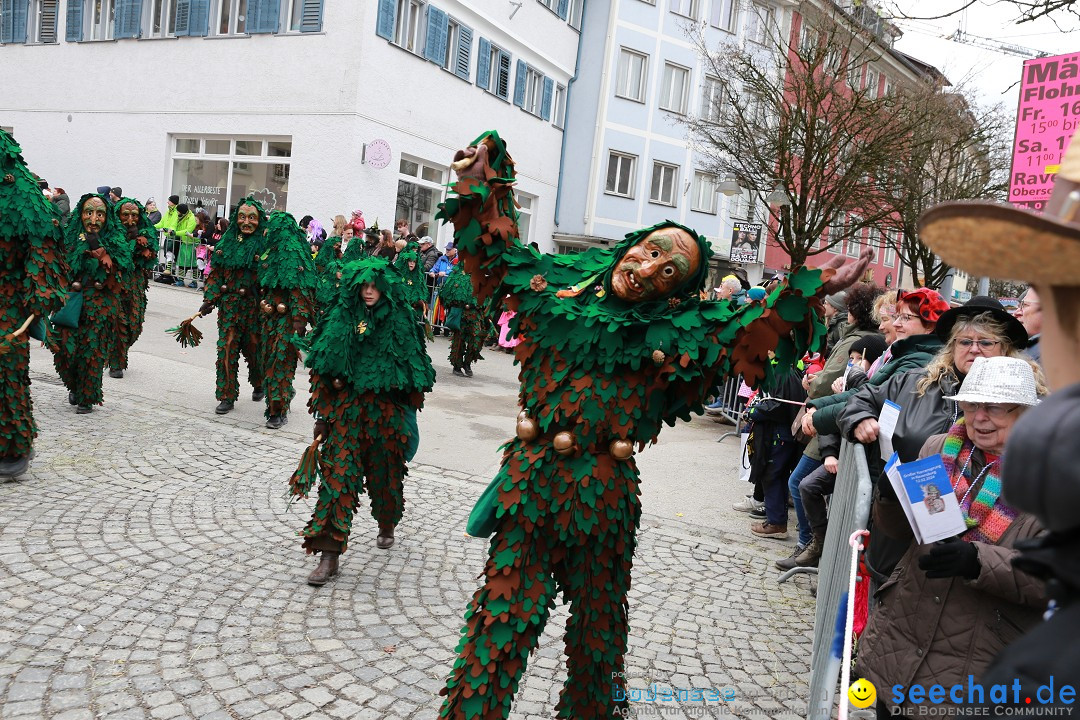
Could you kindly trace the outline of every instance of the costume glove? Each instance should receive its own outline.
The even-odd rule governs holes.
[[[96,250],[102,246],[100,246],[99,235],[96,233],[87,233],[85,237],[89,248],[91,251]]]
[[[199,314],[202,316],[205,316],[212,312],[214,308],[214,304],[206,302],[202,304],[199,310]]]
[[[957,538],[952,538],[933,546],[929,553],[919,558],[919,566],[926,574],[927,578],[937,578],[960,577],[974,580],[980,574],[981,568],[977,549],[973,543],[964,541]]]
[[[329,424],[324,420],[319,420],[314,423],[313,439],[324,441],[327,439],[329,430]]]

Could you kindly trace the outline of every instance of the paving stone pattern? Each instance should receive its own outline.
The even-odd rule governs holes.
[[[406,483],[406,513],[391,551],[375,549],[376,526],[363,506],[339,577],[321,589],[304,584],[315,560],[303,555],[296,533],[308,518],[311,502],[288,503],[285,487],[305,445],[265,429],[159,405],[111,389],[108,405],[87,416],[75,416],[55,378],[34,374],[34,400],[41,435],[31,473],[0,485],[0,718],[119,719],[436,718],[439,692],[452,661],[466,603],[476,586],[487,542],[463,536],[470,506],[489,479],[415,464]],[[813,604],[803,584],[777,585],[767,563],[778,547],[749,539],[741,526],[729,535],[645,517],[640,535],[630,602],[631,634],[627,663],[629,686],[645,689],[655,682],[673,688],[735,688],[734,702],[632,702],[635,717],[804,717]],[[550,718],[564,678],[561,639],[566,610],[555,611],[519,690],[513,718]]]

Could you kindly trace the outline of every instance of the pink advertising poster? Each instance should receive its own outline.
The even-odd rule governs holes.
[[[1064,55],[1027,60],[1024,64],[1018,108],[1009,189],[1009,200],[1012,204],[1040,211],[1050,196],[1055,175],[1064,152],[1080,121],[1080,52]]]

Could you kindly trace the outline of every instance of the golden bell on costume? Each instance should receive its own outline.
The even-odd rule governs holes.
[[[516,427],[516,433],[518,438],[526,442],[534,441],[539,436],[539,426],[536,420],[525,415],[519,416]]]
[[[553,447],[557,453],[564,456],[572,454],[575,450],[575,440],[573,434],[568,431],[561,431],[554,436],[552,443]]]
[[[611,442],[609,446],[609,452],[611,456],[618,460],[625,460],[630,458],[633,454],[633,442],[623,439],[618,439]]]

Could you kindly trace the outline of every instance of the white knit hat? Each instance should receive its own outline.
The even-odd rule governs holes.
[[[964,402],[1010,404],[1033,406],[1038,404],[1034,372],[1029,362],[1021,358],[1003,357],[976,357],[957,395],[948,396],[944,399]]]

